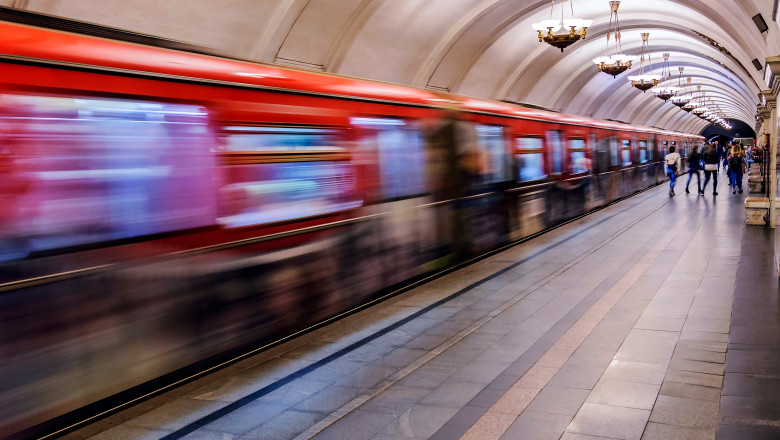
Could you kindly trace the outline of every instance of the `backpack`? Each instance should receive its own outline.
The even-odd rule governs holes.
[[[729,160],[728,164],[731,169],[734,170],[741,169],[741,164],[742,160],[741,156],[732,156]]]

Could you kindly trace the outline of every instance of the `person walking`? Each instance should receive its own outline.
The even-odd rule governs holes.
[[[732,146],[732,142],[729,142],[729,143],[726,148],[724,148],[722,156],[721,154],[721,159],[723,163],[723,167],[724,171],[727,175],[728,176],[730,176],[730,171],[728,168],[728,160],[731,153]],[[728,184],[731,186],[731,183]]]
[[[670,185],[669,196],[675,196],[674,188],[676,181],[676,174],[677,170],[681,167],[681,156],[675,152],[675,146],[671,146],[669,149],[669,154],[665,155],[666,172],[670,179]]]
[[[731,174],[731,180],[733,181],[732,194],[736,194],[738,189],[739,193],[743,193],[742,185],[744,166],[745,163],[744,156],[739,143],[735,143],[732,149],[731,156],[729,160],[729,166]]]
[[[688,179],[686,185],[686,193],[690,193],[689,188],[690,183],[693,175],[695,174],[697,177],[697,190],[698,194],[703,195],[703,191],[701,187],[701,179],[700,175],[701,165],[701,156],[698,151],[698,146],[694,145],[687,159],[688,171]]]
[[[702,155],[702,160],[704,164],[704,174],[705,178],[701,192],[702,196],[711,177],[713,180],[713,196],[719,195],[716,190],[717,186],[718,170],[720,159],[718,152],[712,145],[707,145],[703,154]]]

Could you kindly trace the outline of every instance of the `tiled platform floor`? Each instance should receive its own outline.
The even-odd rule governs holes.
[[[689,439],[780,438],[780,304],[768,233],[761,228],[745,227],[741,197],[723,192],[717,199],[682,193],[669,199],[666,187],[658,187],[335,323],[68,435],[69,439],[378,439]]]

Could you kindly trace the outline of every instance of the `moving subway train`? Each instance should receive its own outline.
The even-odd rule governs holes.
[[[81,408],[98,408],[112,396],[137,394],[147,385],[296,331],[368,301],[420,277],[544,229],[664,180],[662,157],[672,145],[683,153],[704,141],[701,137],[536,110],[509,104],[360,80],[303,72],[0,21],[0,408],[0,438],[43,433],[43,424]]]

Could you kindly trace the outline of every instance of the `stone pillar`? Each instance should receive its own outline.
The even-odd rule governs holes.
[[[780,234],[775,226],[777,224],[776,213],[776,200],[778,193],[777,165],[778,165],[778,135],[777,100],[778,92],[780,92],[780,75],[780,56],[767,58],[766,61],[773,74],[773,78],[770,85],[771,90],[766,90],[761,92],[766,101],[766,106],[769,111],[768,119],[764,120],[766,129],[765,132],[769,134],[769,155],[771,163],[768,171],[769,175],[769,213],[770,227],[775,228],[774,251],[775,263],[777,268],[780,269]]]

